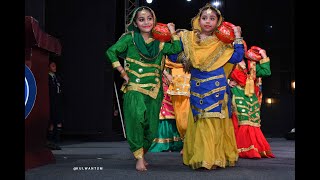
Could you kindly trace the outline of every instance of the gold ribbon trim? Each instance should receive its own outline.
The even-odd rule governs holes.
[[[254,80],[249,76],[246,80],[245,91],[245,95],[249,97],[251,97],[254,93]]]
[[[144,154],[143,148],[141,148],[133,152],[134,157],[137,159],[142,159]]]

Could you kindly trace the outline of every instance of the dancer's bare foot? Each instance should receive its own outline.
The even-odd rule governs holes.
[[[213,169],[217,169],[218,166],[217,165],[213,165],[211,168],[213,171]]]
[[[183,154],[183,148],[180,152],[181,157]]]
[[[143,162],[145,166],[148,166],[150,164],[144,159],[143,158]]]
[[[144,159],[142,158],[140,159],[138,159],[136,163],[136,170],[141,171],[146,171],[147,170],[144,164]]]

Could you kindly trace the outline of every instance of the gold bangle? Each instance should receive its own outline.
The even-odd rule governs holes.
[[[243,44],[243,40],[242,42],[243,38],[241,37],[239,38],[235,38],[234,43],[235,44]]]
[[[121,75],[125,70],[123,68],[120,72]]]
[[[127,75],[128,74],[124,71],[123,71],[120,76],[123,78],[123,77]]]

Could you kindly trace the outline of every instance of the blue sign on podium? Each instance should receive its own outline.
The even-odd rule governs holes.
[[[29,66],[25,65],[25,120],[30,113],[35,103],[36,96],[37,90],[35,78],[32,72],[28,67]]]

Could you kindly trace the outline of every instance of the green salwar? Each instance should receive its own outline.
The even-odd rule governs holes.
[[[124,101],[123,106],[125,123],[127,138],[127,140],[130,146],[130,150],[133,152],[137,152],[142,146],[144,150],[148,150],[157,134],[159,122],[159,116],[161,104],[163,97],[163,92],[161,89],[156,99],[154,99],[148,96],[136,91],[129,91],[124,94]]]

